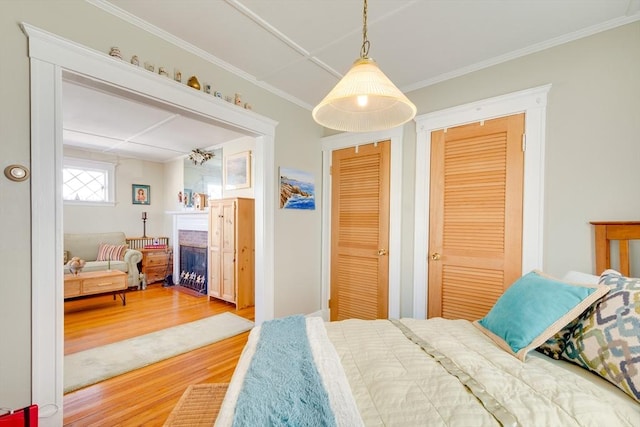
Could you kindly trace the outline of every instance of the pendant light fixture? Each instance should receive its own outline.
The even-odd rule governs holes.
[[[364,0],[363,19],[363,41],[359,57],[354,63],[349,71],[313,110],[312,115],[315,121],[322,126],[340,131],[355,132],[368,132],[389,129],[403,124],[414,118],[416,113],[416,107],[391,81],[378,67],[375,61],[368,57],[370,44],[367,37],[367,0]]]

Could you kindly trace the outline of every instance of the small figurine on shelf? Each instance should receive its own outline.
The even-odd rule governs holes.
[[[240,93],[236,93],[235,96],[235,105],[241,106],[242,104],[241,94]]]
[[[149,71],[154,72],[155,68],[154,64],[147,62],[144,63],[144,68]]]
[[[252,105],[248,103],[245,103],[244,106],[244,108],[248,110],[252,110]]]
[[[174,80],[181,83],[182,81],[182,74],[180,70],[176,69],[174,69]]]
[[[134,66],[139,66],[139,59],[137,55],[133,55],[131,59],[131,64],[136,65]]]
[[[200,90],[201,88],[200,84],[196,76],[191,76],[188,80],[187,85],[197,90]]]
[[[165,68],[163,67],[159,67],[159,72],[158,70],[159,75],[165,76],[168,77],[168,74]]]
[[[110,50],[109,55],[113,57],[115,57],[119,59],[122,59],[122,56],[119,48],[117,47],[112,47]]]

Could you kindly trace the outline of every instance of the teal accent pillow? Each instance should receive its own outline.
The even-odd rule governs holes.
[[[508,288],[485,317],[473,324],[504,349],[524,362],[528,352],[534,349],[558,332],[609,291],[608,287],[596,284],[581,284],[562,281],[546,275],[537,269],[521,277]]]

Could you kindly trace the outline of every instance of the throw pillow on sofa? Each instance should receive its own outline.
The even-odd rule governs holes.
[[[118,245],[108,244],[102,243],[99,247],[98,253],[96,261],[124,261],[124,252],[128,249],[128,245]]]

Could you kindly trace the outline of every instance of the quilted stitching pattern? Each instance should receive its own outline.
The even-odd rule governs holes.
[[[564,364],[542,356],[531,355],[525,364],[497,346],[469,322],[434,318],[429,320],[403,319],[404,324],[452,360],[478,382],[511,413],[515,415],[522,426],[640,426],[640,413],[636,404],[608,383],[576,366],[571,367],[602,383],[597,384],[589,379],[577,375]],[[369,321],[353,320],[326,323],[327,333],[340,357],[365,425],[372,426],[497,426],[497,422],[457,378],[450,375],[434,360],[409,341],[390,323],[382,320]]]

